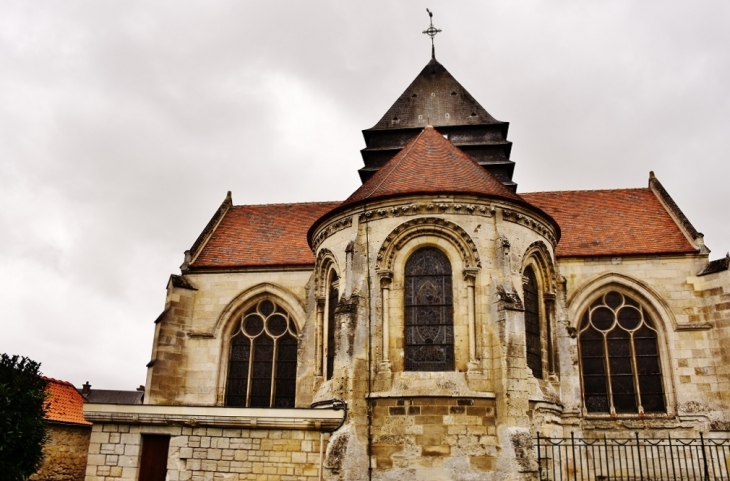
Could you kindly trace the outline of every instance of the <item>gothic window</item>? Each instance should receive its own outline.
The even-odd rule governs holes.
[[[589,413],[637,413],[666,412],[658,348],[658,336],[653,322],[648,313],[638,302],[626,295],[612,291],[598,298],[585,313],[581,322],[579,340],[585,407]]]
[[[262,300],[247,311],[232,334],[227,382],[226,406],[251,407],[269,407],[292,408],[295,402],[297,358],[297,330],[294,322],[286,311],[270,300]]]
[[[326,347],[326,379],[331,379],[333,374],[335,353],[335,312],[339,298],[338,285],[338,279],[337,274],[333,271],[329,286],[327,304],[327,324]]]
[[[543,378],[542,340],[540,308],[540,300],[537,280],[532,267],[527,267],[524,272],[523,278],[525,318],[525,331],[526,353],[527,365],[531,370],[534,376],[538,378]]]
[[[433,247],[425,247],[412,254],[405,265],[405,371],[448,371],[454,369],[452,275],[450,262],[443,252]]]

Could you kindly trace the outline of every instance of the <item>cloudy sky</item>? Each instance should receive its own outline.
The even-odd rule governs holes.
[[[725,1],[611,0],[369,1],[73,1],[0,1],[0,344],[0,351],[25,355],[41,362],[46,375],[100,388],[132,389],[144,383],[155,318],[163,309],[167,277],[178,272],[183,256],[230,189],[236,204],[345,199],[359,184],[361,130],[374,125],[430,58],[426,6],[435,11],[437,57],[493,116],[509,123],[519,191],[645,187],[652,169],[704,237],[714,260],[730,249],[730,224],[727,220],[730,134],[730,4]]]

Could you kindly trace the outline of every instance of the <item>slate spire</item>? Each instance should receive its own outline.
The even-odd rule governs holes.
[[[363,182],[368,179],[426,126],[430,124],[513,191],[517,190],[512,178],[514,163],[509,158],[512,143],[506,140],[509,123],[499,121],[490,115],[469,93],[436,59],[432,58],[425,67],[375,126],[363,131],[367,147],[361,151],[365,165],[359,172]]]

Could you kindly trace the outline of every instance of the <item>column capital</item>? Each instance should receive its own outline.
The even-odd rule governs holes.
[[[393,273],[391,270],[384,269],[376,271],[380,282],[380,287],[384,289],[389,287],[392,281],[393,277]]]
[[[325,305],[326,301],[326,297],[324,296],[317,296],[316,299],[316,304],[318,308],[323,309]]]
[[[464,280],[468,283],[469,286],[474,286],[476,280],[476,276],[479,270],[478,268],[465,268],[463,271],[463,276]]]

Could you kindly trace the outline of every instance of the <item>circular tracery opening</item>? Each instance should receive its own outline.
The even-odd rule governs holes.
[[[296,383],[297,341],[297,330],[295,322],[284,309],[271,300],[265,299],[260,301],[246,311],[231,335],[230,353],[226,395],[226,405],[246,407],[294,407]]]
[[[650,315],[636,300],[616,291],[610,291],[594,301],[584,315],[581,324],[579,341],[585,405],[588,412],[636,413],[666,412],[658,350],[658,335]]]

